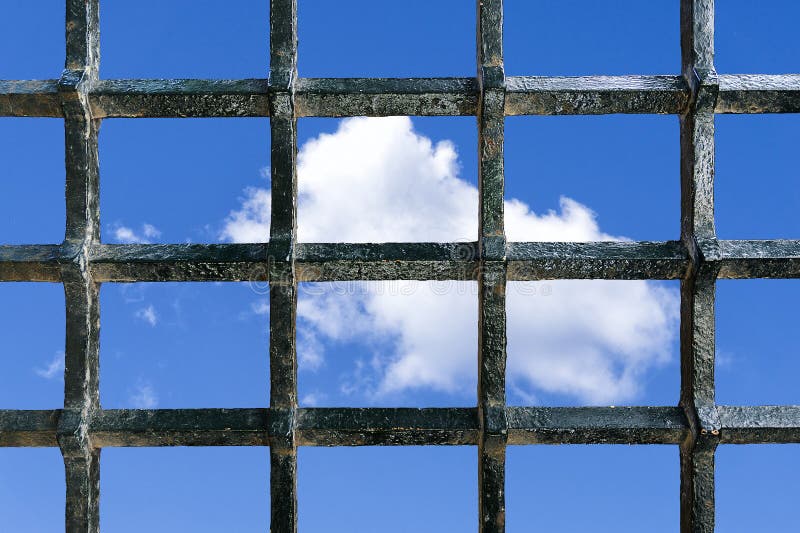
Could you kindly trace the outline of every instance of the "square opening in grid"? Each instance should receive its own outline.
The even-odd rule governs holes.
[[[24,80],[29,79],[56,79],[60,77],[65,61],[64,31],[65,25],[65,11],[63,2],[49,2],[45,4],[23,0],[5,0],[3,4],[3,17],[0,23],[0,49],[4,50],[3,59],[0,63],[0,79]],[[4,140],[6,135],[0,135]]]
[[[800,527],[796,509],[797,496],[800,492],[800,445],[775,444],[761,445],[721,446],[716,450],[716,491],[715,500],[716,510],[715,523],[717,531],[740,533],[755,531],[792,531]]]
[[[465,2],[461,0],[407,0],[403,2],[374,2],[370,0],[346,0],[335,2],[320,0],[298,0],[299,72],[303,77],[386,77],[475,76],[475,46],[476,10],[474,2]]]
[[[102,78],[206,78],[217,79],[266,78],[269,66],[269,2],[258,0],[172,0],[165,2],[158,0],[140,0],[136,2],[103,2],[101,13],[101,31],[102,63],[100,74]]]
[[[104,241],[115,243],[266,242],[269,237],[269,206],[268,197],[269,177],[269,119],[117,119],[104,122],[100,139],[102,236]]]
[[[306,119],[299,122],[298,187],[298,241],[303,242],[468,242],[477,240],[478,219],[477,158],[476,154],[477,132],[474,117],[383,117],[379,118],[357,117],[342,120],[328,119]]]
[[[510,533],[529,531],[532,523],[543,531],[582,531],[635,532],[646,531],[670,533],[679,530],[679,487],[678,450],[676,446],[580,445],[511,447],[507,451],[506,476],[506,530]]]
[[[797,330],[794,310],[800,294],[800,280],[721,280],[717,281],[716,306],[716,395],[718,403],[730,405],[771,405],[800,404],[800,395],[797,390],[796,377],[800,369],[800,359],[796,356]]]
[[[105,448],[101,457],[101,494],[100,517],[103,530],[122,533],[148,531],[190,531],[200,533],[226,531],[249,532],[267,531],[269,527],[269,469],[268,450],[263,447],[182,447],[178,448]]]
[[[679,6],[677,2],[661,1],[620,0],[613,2],[588,2],[581,0],[504,0],[504,39],[506,74],[511,75],[545,75],[549,76],[586,75],[674,74],[680,73],[680,39]]]
[[[101,400],[105,408],[127,408],[250,407],[265,406],[269,397],[267,293],[248,283],[168,283],[103,284],[101,291]]]
[[[515,117],[507,119],[505,136],[506,204],[505,210],[506,232],[509,241],[576,241],[633,240],[676,240],[680,233],[680,198],[678,124],[675,117],[638,115],[606,116]]]
[[[794,38],[797,20],[800,19],[800,4],[793,0],[772,0],[768,2],[754,2],[750,0],[728,0],[715,3],[715,67],[719,73],[729,74],[783,74],[800,72],[800,43]]]
[[[749,239],[800,238],[800,221],[797,216],[797,209],[800,204],[800,169],[795,140],[800,132],[800,118],[794,115],[718,115],[716,119],[715,213],[717,234],[720,239]]]
[[[464,281],[383,281],[366,282],[301,283],[299,290],[297,327],[299,372],[299,400],[301,406],[378,406],[401,407],[475,406],[478,315],[477,283]]]
[[[303,533],[321,531],[363,533],[379,531],[387,533],[448,531],[477,532],[477,479],[475,447],[430,446],[416,447],[300,448],[298,455],[298,530]]]
[[[62,242],[64,238],[65,218],[64,122],[59,119],[27,118],[5,118],[0,118],[0,159],[3,165],[3,176],[0,180],[0,210],[3,214],[0,220],[0,244],[52,244]]]
[[[680,384],[679,349],[679,286],[677,281],[605,280],[557,280],[529,282],[509,282],[506,295],[508,350],[507,374],[508,403],[512,405],[673,405],[677,403]]]
[[[55,409],[63,407],[64,393],[65,302],[64,291],[62,284],[38,283],[0,283],[0,300],[3,304],[0,308],[0,336],[3,340],[3,345],[0,349],[0,409]]]
[[[59,531],[64,529],[65,489],[64,463],[59,448],[0,448],[0,513],[3,531],[27,531],[32,532]]]

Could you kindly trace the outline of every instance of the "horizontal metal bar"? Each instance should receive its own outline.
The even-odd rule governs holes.
[[[477,408],[300,408],[297,412],[298,445],[306,446],[431,445],[477,445],[478,435]],[[268,446],[270,421],[269,408],[213,409],[169,409],[147,410],[121,409],[103,410],[90,417],[91,444],[96,447],[159,446]],[[516,445],[539,444],[678,444],[687,436],[688,426],[683,410],[678,407],[507,407],[508,443]],[[800,443],[800,406],[717,406],[720,423],[720,444]],[[57,447],[56,434],[61,410],[0,410],[0,447]]]
[[[105,410],[92,417],[90,430],[93,445],[99,447],[130,446],[268,446],[268,409],[207,409]]]
[[[800,278],[800,240],[729,240],[719,242],[719,249],[721,253],[720,263],[719,278]]]
[[[720,438],[720,443],[737,444],[774,443],[800,443],[800,406],[716,406],[721,425]]]
[[[478,92],[476,79],[472,78],[375,79],[361,78],[300,78],[296,85],[296,114],[300,117],[312,116],[329,117],[409,115],[414,116],[443,116],[476,115]]]
[[[63,112],[61,104],[61,96],[58,90],[58,80],[0,80],[0,116],[21,117],[63,117]]]
[[[265,117],[269,115],[269,105],[266,79],[218,80],[180,79],[168,80],[138,80],[99,80],[91,90],[90,101],[93,117],[98,118],[131,117]]]
[[[800,113],[800,74],[769,75],[743,74],[741,75],[719,75],[719,93],[715,109],[715,113]]]
[[[546,279],[678,279],[684,277],[688,264],[688,255],[682,243],[678,241],[656,242],[630,242],[605,241],[599,242],[562,243],[558,242],[512,242],[507,245],[508,279],[516,281]]]
[[[58,446],[56,435],[58,423],[62,410],[0,410],[0,447],[54,447]]]
[[[457,243],[301,243],[297,245],[296,257],[297,280],[308,282],[375,280],[477,280],[477,242]],[[508,279],[514,281],[549,279],[681,279],[688,269],[688,255],[681,241],[651,242],[512,242],[507,245]],[[225,244],[101,244],[90,247],[90,268],[94,280],[101,282],[168,281],[266,281],[270,259],[268,243]],[[721,240],[708,244],[719,251],[719,257],[706,257],[708,263],[720,263],[719,278],[800,278],[800,240]],[[0,250],[0,281],[61,281],[60,265],[74,260],[76,251],[62,245],[1,245]]]
[[[321,243],[298,244],[296,254],[297,277],[299,281],[381,280],[401,279],[412,280],[476,280],[476,268],[477,242],[464,243],[383,243],[377,244]]]
[[[424,409],[404,408],[307,408],[298,410],[298,444],[308,446],[354,446],[377,445],[476,445],[478,440],[477,410],[473,408],[428,408]]]
[[[679,444],[688,432],[688,425],[682,409],[677,407],[507,407],[508,431],[508,444]]]
[[[60,264],[64,259],[61,245],[0,245],[0,281],[33,281],[58,282],[61,278],[61,269]]]
[[[91,247],[91,271],[94,280],[104,282],[165,281],[265,281],[267,277],[268,244],[105,244]]]
[[[506,78],[505,114],[509,116],[518,115],[585,115],[618,113],[679,114],[688,106],[690,90],[681,76],[607,76],[555,77],[514,76]]]
[[[688,105],[690,92],[682,76],[598,76],[564,77],[512,76],[506,78],[505,115],[578,115],[619,113],[680,114]],[[322,116],[328,117],[410,115],[456,116],[476,114],[478,91],[476,78],[299,78],[295,84],[297,117]],[[266,117],[269,113],[269,98],[266,79],[215,80],[199,79],[120,79],[97,81],[88,93],[94,118],[132,117]],[[772,75],[745,74],[731,75],[718,75],[720,89],[715,111],[719,113],[800,113],[800,74]],[[37,117],[63,117],[62,98],[58,91],[57,80],[0,80],[0,116]]]

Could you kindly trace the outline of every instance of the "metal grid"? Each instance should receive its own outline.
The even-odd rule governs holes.
[[[502,0],[477,0],[477,78],[381,79],[313,79],[297,77],[297,0],[270,0],[270,79],[232,80],[98,80],[99,48],[98,0],[67,0],[66,66],[60,80],[0,81],[0,116],[63,117],[66,137],[66,235],[61,245],[0,246],[0,281],[61,282],[66,293],[66,359],[64,408],[50,411],[0,410],[0,446],[60,446],[66,466],[66,531],[99,531],[99,454],[104,446],[269,446],[271,463],[271,531],[294,532],[297,528],[297,446],[477,445],[479,464],[479,531],[504,532],[505,453],[507,445],[566,443],[678,444],[681,473],[681,532],[711,532],[714,527],[714,455],[717,444],[800,442],[800,406],[725,407],[714,403],[714,297],[717,278],[800,278],[800,241],[717,240],[713,220],[714,113],[800,113],[800,75],[716,75],[713,62],[713,0],[681,0],[682,76],[505,77],[503,67]],[[457,243],[308,244],[296,243],[296,119],[308,116],[342,117],[356,115],[476,115],[479,131],[480,233],[470,255]],[[476,408],[298,408],[295,331],[298,281],[383,280],[477,280],[479,284],[479,378]],[[504,234],[503,197],[504,116],[580,114],[653,113],[679,115],[681,127],[681,240],[667,242],[507,243]],[[568,279],[681,279],[681,393],[678,407],[507,407],[505,390],[506,331],[505,290],[507,280]],[[99,242],[97,130],[102,119],[117,117],[253,117],[271,118],[272,217],[269,244],[110,245]],[[244,281],[253,278],[270,283],[270,408],[105,410],[99,406],[99,284],[103,282],[160,281]]]

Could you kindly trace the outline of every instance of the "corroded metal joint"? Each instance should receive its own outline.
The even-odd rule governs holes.
[[[691,92],[690,107],[698,111],[705,111],[714,113],[720,89],[719,78],[714,68],[702,68],[696,67],[692,68],[687,80]]]

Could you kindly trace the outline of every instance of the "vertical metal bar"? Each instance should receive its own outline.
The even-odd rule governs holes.
[[[297,136],[294,103],[294,86],[297,68],[297,0],[270,0],[270,72],[269,85],[270,99],[272,198],[270,237],[270,374],[271,378],[270,405],[271,513],[271,532],[295,533],[297,529],[297,445],[295,433],[297,400],[296,322],[297,288],[294,264],[296,233],[297,178],[296,173]]]
[[[505,531],[505,463],[507,436],[507,423],[505,410],[506,324],[505,296],[507,271],[504,226],[504,116],[505,84],[502,35],[503,0],[477,0],[477,48],[478,80],[480,89],[478,115],[479,143],[479,249],[480,257],[478,282],[479,295],[478,409],[480,418],[479,459],[479,531],[483,533],[497,533]]]
[[[681,135],[681,185],[682,207],[681,236],[690,254],[690,269],[681,283],[681,367],[682,371],[681,402],[692,429],[680,448],[681,480],[681,532],[714,532],[714,454],[718,441],[719,421],[716,415],[714,371],[715,313],[714,305],[716,274],[715,268],[707,260],[718,252],[714,223],[714,111],[719,87],[713,62],[714,46],[714,0],[681,0],[681,38],[683,74],[692,90],[691,105],[680,119]]]
[[[99,121],[93,119],[88,102],[88,93],[97,77],[99,58],[99,0],[66,0],[66,54],[65,69],[59,82],[65,121],[66,215],[65,248],[70,250],[72,261],[62,265],[62,278],[65,290],[66,318],[64,408],[58,424],[57,437],[64,458],[66,474],[66,499],[65,520],[67,533],[99,532],[99,466],[100,450],[92,446],[88,431],[91,416],[99,409],[99,285],[92,280],[88,266],[89,246],[99,241],[99,193],[98,137]]]

